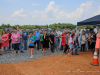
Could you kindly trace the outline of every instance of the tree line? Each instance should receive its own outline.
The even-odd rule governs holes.
[[[77,30],[78,29],[82,29],[82,27],[78,27],[75,25],[76,24],[66,23],[56,23],[48,25],[18,25],[19,24],[15,25],[5,24],[3,23],[0,27],[0,29],[9,28],[16,28],[18,26],[20,27],[20,29],[26,28],[27,29],[34,28],[32,29],[41,28],[47,28],[56,29],[58,27],[60,29],[64,29],[66,27],[71,30],[75,29],[77,27]],[[92,26],[88,26],[89,29],[94,27],[92,27]]]

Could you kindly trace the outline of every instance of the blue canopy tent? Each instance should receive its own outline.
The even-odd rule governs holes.
[[[77,22],[77,26],[93,26],[100,25],[100,15],[99,15],[92,17],[83,21]]]

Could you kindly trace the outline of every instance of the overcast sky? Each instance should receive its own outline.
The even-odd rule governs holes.
[[[33,25],[43,25],[57,23],[70,23],[77,24],[77,22],[94,16],[100,14],[100,0],[0,0],[0,26],[3,23],[8,24],[8,23],[12,25],[18,24],[21,25],[30,25],[28,24]]]

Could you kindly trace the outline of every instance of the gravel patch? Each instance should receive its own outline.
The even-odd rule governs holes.
[[[45,56],[43,56],[43,53],[41,49],[37,50],[37,53],[39,54],[35,54],[35,50],[33,50],[34,55],[33,53],[33,59],[30,59],[30,50],[28,49],[29,50],[24,50],[23,49],[24,53],[19,53],[22,55],[20,56],[19,57],[18,52],[16,56],[14,56],[14,50],[11,50],[11,53],[4,54],[3,53],[4,52],[2,48],[1,50],[2,53],[3,55],[0,56],[0,63],[10,63],[8,62],[12,63],[16,62],[15,63],[17,62],[28,61],[41,58],[43,57],[56,55],[61,54],[63,54],[63,51],[62,50],[58,51],[56,51],[53,53],[52,54],[50,48],[49,50],[49,54],[51,55],[47,55],[47,52],[45,52]]]

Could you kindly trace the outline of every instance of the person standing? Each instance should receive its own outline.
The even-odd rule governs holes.
[[[68,33],[65,38],[66,38],[66,46],[64,50],[65,55],[66,53],[66,52],[69,46],[68,45],[68,40],[70,35],[70,31],[66,32]]]
[[[90,32],[87,28],[86,26],[85,28],[86,33],[85,36],[86,34],[86,39],[88,39],[89,33]],[[86,40],[85,47],[85,48],[88,52],[88,40]]]
[[[31,54],[30,58],[33,58],[33,53],[34,43],[35,41],[33,37],[32,39],[32,34],[30,32],[28,42],[29,42],[30,54]]]
[[[63,52],[64,50],[66,45],[65,42],[65,38],[67,34],[66,35],[67,31],[65,30],[64,29],[64,33],[61,34],[62,42],[63,48]]]
[[[88,27],[85,27],[85,28],[86,34],[90,35],[89,34],[90,31],[86,28]]]
[[[83,29],[82,34],[80,38],[80,40],[81,44],[80,42],[81,46],[81,53],[85,53],[85,49],[86,37],[85,33],[86,33]]]
[[[23,40],[24,46],[24,50],[27,50],[27,38],[28,40],[27,36],[28,38],[28,33],[26,32],[26,28],[24,28],[23,35]]]
[[[96,42],[95,48],[97,51],[98,52],[100,48],[100,29],[99,29],[97,34],[96,37],[97,37]]]
[[[36,48],[36,36],[34,31],[32,34],[32,38],[34,38],[34,44],[35,52],[37,55]]]
[[[10,54],[9,47],[9,38],[8,34],[5,33],[5,31],[2,31],[1,38],[2,46],[4,50],[4,54],[6,54],[8,50],[8,54],[9,52]],[[7,50],[6,49],[7,47]]]
[[[23,34],[21,30],[19,30],[19,26],[17,26],[16,30],[17,28],[17,33],[20,34],[20,52],[23,53],[24,53],[22,47],[22,36]]]
[[[18,51],[18,53],[20,57],[20,49],[19,49],[19,46],[20,46],[20,34],[19,33],[17,33],[17,30],[14,30],[14,33],[12,34],[11,39],[12,39],[12,43],[14,48],[14,53],[15,53],[15,55],[14,56],[16,56],[16,52]],[[16,50],[17,50],[17,51]]]
[[[40,39],[39,41],[40,33],[38,27],[36,32],[35,30],[36,39],[37,49],[38,51],[39,49],[39,45]]]
[[[43,57],[45,53],[45,49],[47,49],[47,55],[49,55],[49,50],[48,52],[49,44],[49,36],[48,36],[46,31],[44,31],[43,41],[44,39],[43,46]]]
[[[75,29],[74,31],[73,29],[72,34],[76,34],[74,36],[74,40],[73,38],[74,42],[75,51],[75,55],[78,55],[80,54],[77,54],[78,50],[78,41],[77,41],[79,36],[78,32],[77,34]],[[73,54],[73,48],[72,50],[72,56]]]
[[[0,55],[2,55],[1,50],[2,45],[1,38],[1,34],[0,37]]]
[[[51,52],[54,53],[54,48],[55,38],[53,32],[54,31],[49,32],[51,33],[49,37],[51,48]]]
[[[94,30],[95,34],[97,34],[98,28],[98,26],[96,26],[96,28]]]
[[[69,35],[68,44],[70,49],[69,50],[68,56],[72,56],[71,53],[72,55],[72,50],[74,46],[74,35],[76,34],[72,33],[70,37]]]
[[[59,43],[58,39],[59,37],[56,32],[56,30],[54,31],[55,41],[55,52],[57,47],[57,51],[60,51],[58,49]]]
[[[11,33],[8,29],[7,31],[9,38],[9,50],[11,50],[11,45],[10,47],[11,41]]]
[[[90,29],[90,31],[88,39],[89,48],[91,53],[93,53],[93,52],[95,48],[96,36],[96,35],[93,30],[94,29]]]
[[[40,38],[39,38],[41,42],[41,48],[43,52],[43,45],[44,39],[43,41],[44,36],[43,38],[44,34],[42,30],[40,33]]]
[[[60,38],[59,40],[61,33],[62,32],[60,32],[58,27],[57,26],[56,32],[58,36],[58,41],[60,44]]]

